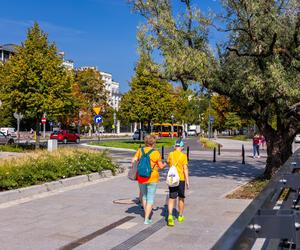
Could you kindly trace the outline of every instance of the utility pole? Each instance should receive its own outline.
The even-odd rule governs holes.
[[[171,114],[171,136],[173,140],[174,128],[174,116],[175,115]]]

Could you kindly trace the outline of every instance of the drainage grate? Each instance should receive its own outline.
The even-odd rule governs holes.
[[[79,239],[72,242],[58,249],[63,250],[71,250],[90,241],[95,238],[117,227],[134,218],[136,218],[133,216],[127,216],[111,224],[92,233]]]
[[[147,228],[136,234],[122,243],[118,245],[111,249],[112,250],[123,250],[130,249],[146,239],[162,228],[166,225],[165,219],[163,217],[162,219],[158,221],[151,226]]]

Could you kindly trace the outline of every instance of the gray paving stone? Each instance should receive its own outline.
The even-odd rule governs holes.
[[[105,170],[103,171],[99,174],[103,177],[111,177],[112,175],[112,171],[110,170]]]
[[[37,194],[45,192],[47,192],[47,186],[45,185],[37,185],[29,187],[19,189],[18,191],[21,193],[21,197],[23,198]]]
[[[21,192],[17,190],[11,190],[9,191],[4,191],[0,193],[0,203],[3,203],[18,199],[19,199],[23,196],[21,196]]]
[[[50,191],[58,189],[62,187],[63,187],[63,185],[62,181],[54,181],[52,182],[46,183],[44,184],[46,187],[48,191]]]
[[[100,179],[101,177],[99,173],[91,173],[93,174],[88,174],[87,177],[88,177],[88,181],[94,181]]]
[[[78,184],[86,182],[88,182],[88,177],[85,175],[80,175],[82,176],[77,176],[64,179],[60,180],[60,181],[65,187]]]

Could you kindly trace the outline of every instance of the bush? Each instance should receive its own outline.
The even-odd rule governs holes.
[[[210,140],[207,138],[201,137],[200,139],[200,143],[202,144],[204,148],[207,148],[212,149],[218,147],[218,143],[215,142]]]
[[[33,153],[28,153],[23,157],[7,159],[0,162],[0,191],[24,187],[74,176],[78,175],[87,174],[94,172],[100,172],[103,170],[111,170],[114,174],[117,167],[106,154],[105,152],[99,152],[80,149],[61,149],[52,153],[45,151],[40,151]]]

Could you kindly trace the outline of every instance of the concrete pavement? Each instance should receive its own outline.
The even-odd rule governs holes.
[[[168,228],[165,224],[165,204],[168,192],[164,177],[167,171],[163,171],[161,181],[158,186],[153,217],[154,223],[151,227],[143,225],[142,210],[135,204],[114,204],[113,201],[121,199],[127,199],[131,200],[137,197],[138,192],[137,183],[128,180],[125,174],[110,178],[97,181],[88,185],[79,185],[69,190],[56,191],[42,197],[34,197],[26,202],[12,204],[8,207],[0,206],[0,239],[1,249],[73,249],[75,245],[77,249],[175,249],[209,249],[226,229],[249,203],[249,200],[229,200],[224,197],[227,193],[251,178],[262,173],[264,165],[264,157],[258,160],[249,158],[246,165],[241,165],[239,157],[222,158],[222,154],[217,162],[213,163],[209,157],[206,158],[199,154],[198,143],[193,140],[187,140],[187,144],[191,145],[191,157],[190,166],[191,188],[187,193],[185,216],[186,214],[186,222],[179,224],[178,222],[174,228]],[[119,160],[120,164],[129,164],[132,153],[128,152],[113,152],[114,158]]]

